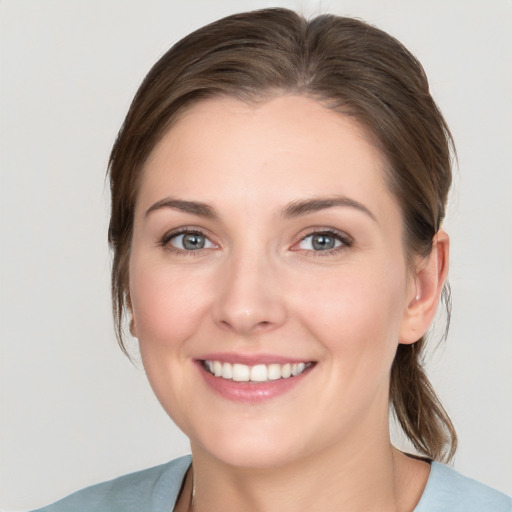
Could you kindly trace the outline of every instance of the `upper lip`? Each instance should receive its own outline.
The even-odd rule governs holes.
[[[229,353],[224,352],[220,353],[210,353],[194,358],[199,361],[219,361],[223,363],[242,364],[249,366],[254,366],[260,364],[279,364],[308,362],[312,362],[312,360],[307,358],[301,358],[278,355],[270,354],[251,354]]]

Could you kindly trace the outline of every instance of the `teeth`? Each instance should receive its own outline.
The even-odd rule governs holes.
[[[267,375],[269,380],[276,380],[282,378],[281,367],[281,365],[277,364],[269,364],[267,368]]]
[[[267,365],[263,364],[252,366],[237,363],[233,364],[225,362],[205,360],[203,364],[204,368],[217,377],[228,379],[239,382],[264,382],[281,379],[285,379],[299,375],[305,371],[312,364],[303,362],[299,363],[287,363],[283,365],[275,363]]]
[[[250,380],[252,381],[259,382],[263,382],[267,380],[268,380],[268,373],[267,366],[263,364],[262,364],[251,367],[250,372]]]
[[[289,378],[291,375],[291,364],[287,363],[281,369],[281,374],[282,378]]]
[[[233,378],[233,371],[232,366],[230,363],[226,363],[222,365],[222,378],[226,379],[230,379]]]
[[[293,376],[299,375],[299,374],[303,372],[306,366],[305,363],[297,363],[292,365],[292,369],[291,371]]]
[[[233,364],[232,371],[233,369],[232,375],[232,379],[235,381],[243,382],[244,381],[249,381],[250,379],[250,367],[245,365],[239,364]]]

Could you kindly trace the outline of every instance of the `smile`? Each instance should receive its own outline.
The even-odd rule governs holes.
[[[258,364],[253,366],[237,363],[222,362],[217,360],[203,360],[202,363],[203,368],[216,377],[237,382],[256,382],[260,383],[296,377],[312,366],[311,362],[288,363],[282,364],[275,363],[269,364]]]

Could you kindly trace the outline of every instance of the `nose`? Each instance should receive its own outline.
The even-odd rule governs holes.
[[[219,277],[219,287],[213,310],[214,320],[221,328],[243,336],[247,336],[272,330],[283,324],[286,318],[286,309],[280,281],[278,269],[274,268],[266,257],[257,257],[253,254],[242,257],[232,257],[224,262],[224,267]]]

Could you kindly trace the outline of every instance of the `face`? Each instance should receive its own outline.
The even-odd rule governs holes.
[[[137,199],[129,271],[129,284],[134,334],[138,337],[144,367],[153,389],[165,410],[190,438],[193,452],[236,466],[264,467],[279,466],[329,450],[367,443],[387,432],[389,374],[408,302],[415,292],[403,250],[401,209],[386,187],[383,159],[354,121],[334,113],[310,98],[283,95],[253,107],[234,99],[213,99],[196,104],[159,142],[145,165]]]

